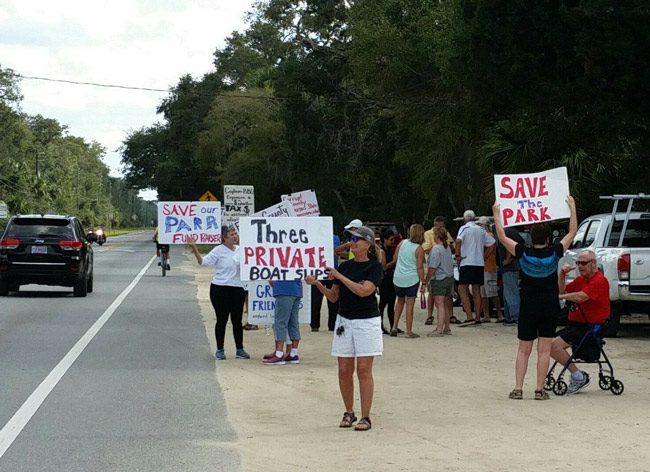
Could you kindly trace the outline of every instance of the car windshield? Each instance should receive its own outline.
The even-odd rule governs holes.
[[[69,221],[56,219],[41,219],[21,218],[13,221],[7,229],[6,238],[48,238],[71,239],[75,237],[72,229],[69,225]]]
[[[650,219],[630,219],[626,228],[622,246],[631,248],[650,247]],[[609,240],[609,246],[618,246],[620,236],[623,224],[622,220],[616,220],[613,226]]]

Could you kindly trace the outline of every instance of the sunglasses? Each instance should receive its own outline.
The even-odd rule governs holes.
[[[576,261],[576,265],[581,266],[585,266],[590,263],[592,262],[596,262],[594,260],[590,260],[588,261]]]
[[[356,243],[356,242],[366,240],[360,237],[355,235],[351,235],[350,237],[350,241]]]

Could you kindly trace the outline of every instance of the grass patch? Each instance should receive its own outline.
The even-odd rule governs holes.
[[[153,237],[154,228],[147,228],[141,227],[139,228],[113,228],[107,231],[107,237],[120,235],[132,233],[137,232],[147,231],[151,232]]]

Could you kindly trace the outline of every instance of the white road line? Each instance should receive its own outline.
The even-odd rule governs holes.
[[[0,459],[5,453],[64,375],[112,315],[141,279],[157,256],[153,256],[133,280],[113,302],[48,375],[0,431]]]

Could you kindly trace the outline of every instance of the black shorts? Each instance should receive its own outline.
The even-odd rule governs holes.
[[[571,346],[575,358],[584,360],[588,362],[595,362],[600,356],[600,347],[593,336],[590,336],[585,339],[579,351],[575,350],[588,332],[590,328],[587,324],[581,323],[570,322],[564,329],[560,330],[557,334],[561,339]]]
[[[156,243],[157,249],[167,253],[169,252],[170,246],[169,244],[160,244]]]
[[[467,265],[459,267],[459,284],[468,284],[484,285],[484,266],[475,266]]]
[[[521,299],[520,312],[518,324],[518,339],[525,341],[532,341],[539,337],[554,338],[557,326],[558,314],[560,310],[558,295],[553,293],[543,296],[529,296],[522,292]]]

